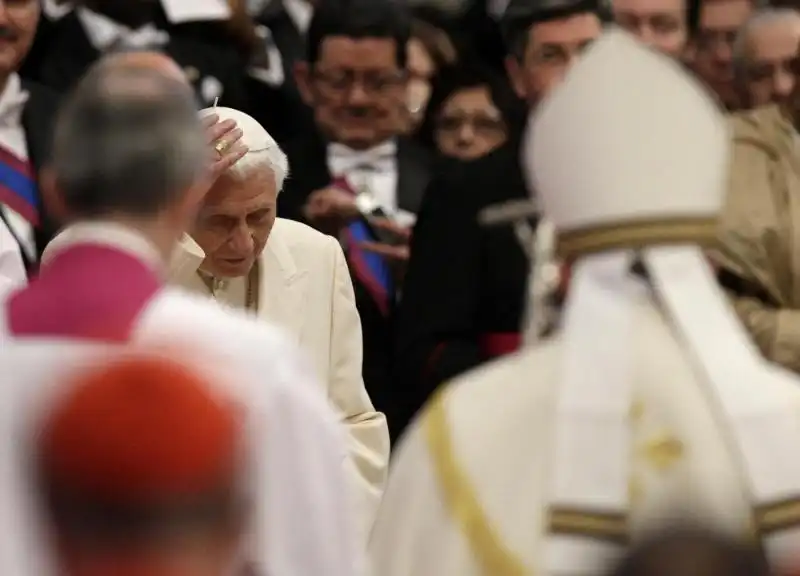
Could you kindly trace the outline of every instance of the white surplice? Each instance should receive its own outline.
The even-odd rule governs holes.
[[[4,367],[0,461],[0,505],[4,509],[0,542],[0,564],[3,574],[54,574],[33,506],[32,480],[29,474],[30,445],[36,422],[73,367],[137,350],[176,355],[217,378],[225,393],[245,408],[249,421],[249,467],[255,498],[247,554],[260,572],[272,576],[315,576],[322,574],[345,576],[359,574],[364,555],[359,552],[349,491],[342,464],[347,457],[347,441],[305,358],[282,332],[194,296],[164,286],[147,303],[136,318],[130,346],[108,345],[60,338],[16,337],[10,333],[5,304],[0,311],[0,361]],[[43,256],[43,277],[49,261],[81,244],[102,245],[155,268],[163,267],[156,250],[141,235],[116,225],[95,223],[66,228]]]

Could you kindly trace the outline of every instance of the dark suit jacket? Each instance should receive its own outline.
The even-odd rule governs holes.
[[[442,382],[476,366],[490,357],[491,342],[500,339],[513,339],[518,334],[524,306],[528,261],[510,226],[484,228],[477,222],[478,213],[486,206],[528,196],[518,163],[516,146],[507,146],[477,161],[452,165],[430,183],[413,235],[410,260],[397,317],[394,398],[389,403],[399,411],[387,415],[393,438],[397,437],[413,416]]]
[[[218,104],[247,111],[248,103],[241,76],[242,62],[234,50],[205,44],[191,39],[172,36],[163,51],[172,58],[187,72],[187,76],[197,91],[201,106],[205,107],[213,105],[213,101],[205,101],[200,90],[203,79],[211,77],[216,78],[222,85],[223,91]],[[47,43],[47,58],[42,59],[37,70],[27,69],[27,75],[59,92],[65,92],[71,89],[91,65],[101,56],[91,43],[77,15],[73,12],[52,24]]]
[[[357,307],[361,318],[364,343],[363,374],[366,388],[376,408],[382,412],[392,411],[387,404],[390,394],[391,355],[393,346],[393,314],[385,315],[374,300],[370,292],[358,279],[357,275],[352,275]],[[285,150],[289,158],[291,175],[279,197],[278,215],[303,222],[302,208],[311,193],[330,184],[333,179],[327,168],[326,146],[317,136],[306,136],[290,144]],[[416,213],[422,201],[422,197],[430,177],[428,153],[410,141],[400,140],[398,144],[398,202],[401,208]]]

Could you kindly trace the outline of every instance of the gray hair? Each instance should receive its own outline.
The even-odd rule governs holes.
[[[93,66],[78,84],[60,113],[56,125],[53,153],[53,165],[57,182],[67,204],[77,217],[97,217],[114,212],[137,216],[152,216],[179,200],[184,192],[203,177],[208,166],[208,148],[203,127],[198,117],[195,96],[189,85],[152,67],[124,65],[118,56],[109,56]]]
[[[784,20],[796,22],[800,29],[800,12],[792,8],[785,7],[773,8],[766,7],[755,11],[738,31],[733,46],[732,62],[737,81],[743,81],[747,70],[751,37],[761,27],[778,23]]]
[[[255,119],[241,111],[226,107],[215,107],[202,110],[201,115],[217,114],[220,121],[233,120],[242,131],[241,143],[250,150],[227,171],[232,175],[241,179],[245,179],[262,170],[270,171],[275,179],[277,191],[281,191],[289,172],[289,163],[286,155],[274,139]]]

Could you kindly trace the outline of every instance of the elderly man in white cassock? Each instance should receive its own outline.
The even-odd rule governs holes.
[[[160,55],[123,54],[99,61],[81,81],[61,112],[55,137],[53,163],[45,189],[54,208],[69,225],[47,246],[38,278],[10,295],[0,305],[0,361],[4,368],[0,458],[0,505],[4,512],[1,526],[0,573],[53,575],[26,515],[24,492],[34,480],[22,473],[23,454],[36,407],[48,404],[52,386],[70,368],[129,346],[154,348],[186,359],[199,370],[226,374],[228,400],[237,405],[249,432],[240,459],[255,494],[242,557],[259,575],[284,576],[331,574],[339,576],[358,574],[362,559],[350,489],[341,463],[347,459],[347,441],[313,374],[292,342],[276,329],[165,285],[168,263],[183,230],[188,228],[209,185],[211,151],[192,91],[173,62]],[[77,516],[73,522],[94,521]],[[228,132],[226,143],[237,136]]]
[[[383,414],[376,412],[366,391],[362,377],[362,333],[349,272],[341,247],[336,240],[303,224],[276,217],[278,195],[289,172],[288,160],[276,142],[256,120],[241,112],[229,108],[217,107],[203,111],[224,120],[235,121],[247,153],[217,179],[204,199],[199,215],[172,262],[172,282],[228,306],[245,311],[261,320],[284,328],[312,361],[319,381],[330,402],[340,414],[350,436],[351,474],[364,542],[371,529],[386,479],[389,456],[388,428]]]
[[[670,520],[692,518],[737,535],[758,535],[774,562],[800,553],[797,529],[800,518],[800,389],[795,378],[764,363],[719,291],[701,247],[713,242],[725,188],[728,138],[725,123],[703,89],[673,61],[642,46],[624,32],[610,31],[595,43],[530,121],[524,165],[541,207],[558,229],[558,252],[575,262],[562,325],[553,337],[453,381],[427,408],[399,448],[371,542],[370,555],[375,573],[384,576],[443,574],[499,576],[596,574],[623,549],[626,542]]]

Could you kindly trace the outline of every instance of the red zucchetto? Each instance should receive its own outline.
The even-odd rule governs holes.
[[[216,397],[207,381],[181,364],[160,358],[137,358],[123,360],[82,375],[71,383],[72,388],[58,403],[44,422],[38,441],[40,464],[49,481],[64,488],[98,496],[136,502],[202,492],[229,481],[235,473],[240,442],[240,424],[235,409]]]

